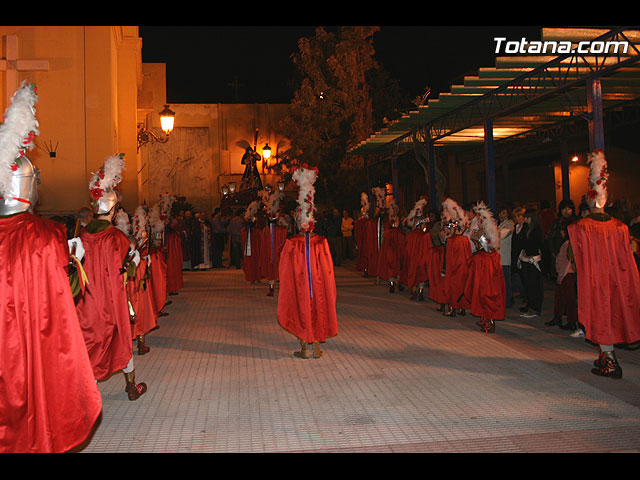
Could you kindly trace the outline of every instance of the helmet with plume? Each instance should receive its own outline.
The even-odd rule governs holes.
[[[296,218],[298,229],[302,232],[310,232],[314,229],[315,223],[314,216],[315,206],[314,202],[315,190],[314,184],[318,176],[318,169],[314,167],[310,168],[305,164],[299,167],[293,169],[292,176],[293,180],[298,184],[299,190],[297,202],[298,206],[296,210]]]
[[[92,206],[95,214],[100,215],[108,214],[120,200],[120,195],[116,188],[122,180],[121,174],[124,169],[125,162],[124,153],[113,155],[107,158],[102,167],[93,176],[89,185],[92,202]]]
[[[589,184],[586,201],[590,206],[603,209],[606,205],[608,196],[607,191],[607,184],[609,176],[608,168],[604,153],[601,149],[597,149],[588,156],[588,162],[590,165]]]
[[[478,218],[478,226],[481,233],[479,241],[480,245],[485,251],[498,250],[500,247],[500,236],[496,220],[492,212],[483,201],[479,201],[473,208],[475,213]]]

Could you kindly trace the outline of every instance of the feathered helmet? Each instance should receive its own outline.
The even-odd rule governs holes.
[[[483,201],[479,201],[473,208],[474,212],[479,217],[478,226],[482,234],[479,240],[481,246],[485,251],[498,250],[500,247],[500,236],[496,221],[491,210],[486,205]]]
[[[249,205],[245,211],[244,216],[244,220],[248,222],[255,222],[259,208],[260,209],[261,204],[261,200],[253,200]]]
[[[607,202],[608,195],[607,192],[607,185],[609,174],[604,153],[601,149],[597,149],[588,156],[588,162],[590,166],[589,184],[586,201],[591,206],[598,208],[604,208]]]
[[[127,212],[123,208],[116,213],[115,218],[115,226],[124,233],[128,236],[131,235],[131,226],[129,216]]]
[[[162,201],[160,200],[149,209],[148,220],[152,235],[153,239],[158,242],[162,240],[165,228],[165,222],[162,215]]]
[[[160,195],[160,218],[166,223],[168,222],[171,216],[171,212],[173,204],[177,201],[176,197],[167,193]]]
[[[370,207],[368,196],[365,192],[362,192],[360,197],[361,203],[361,214],[362,218],[367,218],[369,217]]]
[[[376,200],[376,209],[380,214],[384,211],[386,207],[385,202],[386,193],[385,188],[381,187],[375,187],[371,189],[374,195]]]
[[[136,240],[139,245],[143,243],[148,236],[148,217],[147,206],[141,205],[135,209],[134,214],[132,220],[132,232]]]
[[[0,128],[0,215],[6,215],[28,211],[32,211],[38,200],[37,186],[40,182],[39,172],[27,157],[26,152],[34,147],[34,139],[39,133],[34,106],[38,99],[35,85],[23,82],[12,98],[11,103],[5,112]]]
[[[407,224],[413,228],[418,228],[429,221],[427,216],[425,215],[428,199],[425,195],[414,204],[414,206],[407,216]]]
[[[390,223],[392,227],[397,227],[400,221],[399,214],[399,208],[394,198],[392,196],[389,201],[389,205],[387,213]]]
[[[120,200],[120,195],[116,188],[122,180],[121,174],[124,169],[125,162],[124,153],[116,154],[106,159],[102,167],[94,174],[89,186],[93,209],[95,214],[100,215],[108,214]]]
[[[442,203],[442,210],[441,217],[443,226],[451,230],[455,230],[464,231],[469,225],[469,221],[465,211],[456,201],[450,198],[445,198]]]
[[[313,231],[315,225],[314,214],[315,207],[314,202],[315,191],[314,184],[318,176],[318,169],[315,167],[310,168],[305,164],[300,167],[294,168],[292,173],[292,177],[299,187],[299,192],[297,201],[298,205],[296,209],[296,219],[299,230],[304,233]]]
[[[283,192],[279,191],[274,191],[268,198],[266,204],[265,202],[267,215],[269,219],[274,220],[278,217],[280,208],[280,202],[284,196]]]

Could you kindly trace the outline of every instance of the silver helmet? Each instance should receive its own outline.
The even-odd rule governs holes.
[[[113,191],[106,192],[99,198],[94,202],[92,203],[94,214],[99,215],[104,215],[109,213],[120,201],[120,196],[118,191],[112,190]]]
[[[39,171],[25,155],[14,164],[18,166],[12,173],[9,185],[0,199],[0,215],[10,215],[25,212],[32,212],[38,201],[38,186],[40,183],[40,175]]]

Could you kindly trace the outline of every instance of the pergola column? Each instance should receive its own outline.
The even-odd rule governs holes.
[[[604,152],[604,129],[603,122],[602,93],[601,80],[598,76],[587,79],[586,83],[587,103],[589,118],[588,128],[589,132],[590,151],[601,148]]]
[[[484,139],[485,159],[486,183],[488,207],[494,212],[496,212],[496,195],[495,172],[494,144],[493,133],[493,119],[486,119],[484,123]]]

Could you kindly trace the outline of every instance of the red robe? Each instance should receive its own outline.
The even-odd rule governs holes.
[[[442,275],[442,270],[444,259],[445,249],[444,245],[437,245],[432,247],[431,251],[431,255],[428,268],[429,284],[429,298],[435,302],[440,304],[444,304],[448,303],[448,299],[445,288],[445,279]]]
[[[182,239],[180,233],[168,226],[165,233],[166,251],[167,283],[167,292],[173,293],[183,288],[184,284],[182,268],[183,264],[183,254]]]
[[[464,297],[464,292],[469,271],[469,265],[472,254],[471,242],[468,237],[461,235],[454,235],[447,239],[445,247],[445,269],[444,286],[447,302],[451,308],[458,309],[469,309],[471,305],[468,299]]]
[[[368,218],[362,218],[355,221],[354,226],[354,238],[358,251],[356,263],[356,270],[361,271],[368,270],[369,266],[369,260],[371,255],[372,249],[376,244],[375,243],[376,238],[375,221]]]
[[[0,453],[56,453],[68,451],[86,439],[101,411],[102,406],[101,395],[97,387],[78,320],[65,268],[70,259],[64,226],[28,213],[0,219],[0,290],[2,297],[0,311]]]
[[[278,298],[277,317],[280,325],[299,339],[308,343],[316,341],[323,342],[328,338],[336,336],[338,332],[336,306],[337,295],[332,258],[326,238],[319,235],[309,235],[309,270],[307,266],[306,245],[306,235],[298,234],[285,242],[281,255],[279,267],[280,291]],[[311,283],[311,290],[309,286],[309,279]]]
[[[150,251],[151,265],[151,277],[149,281],[150,285],[147,286],[148,290],[150,287],[152,302],[156,316],[156,318],[164,306],[167,298],[167,266],[165,260],[164,253],[161,248],[152,247]]]
[[[136,270],[136,276],[132,279],[128,279],[127,286],[127,290],[136,315],[136,319],[134,325],[132,325],[132,339],[135,339],[138,335],[142,335],[146,334],[156,326],[157,313],[152,300],[151,291],[151,282],[150,278],[144,280],[145,272],[147,265],[147,260],[142,258]]]
[[[406,283],[410,289],[420,284],[429,280],[429,266],[431,261],[432,251],[432,243],[430,233],[425,232],[421,228],[410,231],[406,235],[406,252],[405,259]]]
[[[272,225],[268,224],[260,230],[261,239],[260,243],[261,247],[259,252],[260,256],[260,275],[268,280],[278,280],[279,276],[278,268],[281,252],[287,237],[287,228],[276,224]]]
[[[250,282],[258,281],[262,278],[260,270],[260,229],[254,226],[241,229],[241,239],[243,251],[242,263],[242,267],[245,275],[245,279]],[[250,244],[250,249],[247,243],[247,236],[249,236]]]
[[[469,274],[465,288],[465,298],[471,302],[470,313],[475,316],[495,320],[504,320],[506,311],[506,285],[499,253],[495,251],[489,252],[481,250],[472,255],[469,267]]]
[[[402,264],[406,247],[405,235],[401,228],[389,228],[384,230],[383,238],[378,260],[376,272],[377,276],[383,279],[389,279],[393,277],[400,276],[402,272]]]
[[[124,233],[115,227],[110,226],[98,233],[89,233],[86,228],[81,231],[80,236],[85,249],[84,268],[87,275],[89,284],[77,303],[76,308],[96,380],[101,380],[126,367],[132,356],[131,327],[124,278],[121,269],[131,243]]]
[[[580,323],[584,325],[586,338],[596,344],[611,345],[622,343],[632,343],[640,340],[640,280],[631,249],[628,227],[614,217],[607,221],[601,221],[588,217],[579,220],[568,227],[571,247],[575,261],[577,275],[578,317]]]

